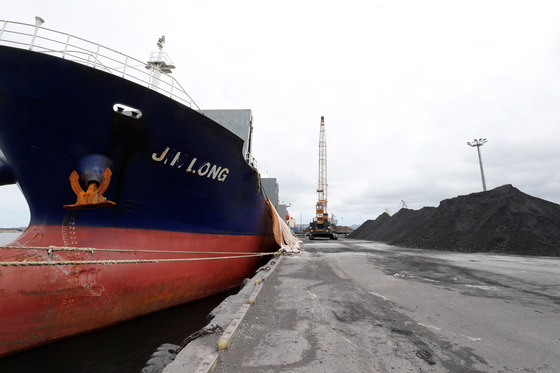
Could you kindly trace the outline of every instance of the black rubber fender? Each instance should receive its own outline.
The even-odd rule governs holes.
[[[245,278],[242,282],[240,286],[240,290],[244,288],[249,282],[250,280],[249,278]]]
[[[141,371],[141,373],[161,373],[168,364],[169,364],[176,358],[177,354],[178,345],[166,343],[158,347],[154,353],[151,356],[144,367]]]

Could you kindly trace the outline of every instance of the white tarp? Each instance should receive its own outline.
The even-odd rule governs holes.
[[[288,253],[299,253],[299,246],[301,242],[299,239],[297,239],[286,223],[280,216],[267,197],[267,201],[272,213],[273,226],[273,230],[276,242],[281,248],[283,250]]]

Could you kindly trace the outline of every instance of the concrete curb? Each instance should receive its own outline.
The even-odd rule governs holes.
[[[196,370],[195,373],[200,373],[213,372],[215,369],[217,365],[218,359],[218,352],[207,355],[206,357]]]
[[[265,266],[259,269],[256,274],[240,292],[225,299],[219,306],[215,308],[216,313],[211,322],[211,326],[217,326],[224,331],[221,336],[214,334],[205,335],[190,342],[177,356],[173,362],[166,366],[162,373],[186,373],[190,372],[199,373],[210,373],[214,371],[217,365],[220,351],[228,348],[240,325],[247,313],[251,305],[255,304],[259,293],[263,287],[263,283],[274,271],[281,261],[282,256],[272,258]]]
[[[255,288],[250,297],[248,302],[252,305],[256,303],[256,299],[259,293],[263,286],[263,283],[261,282],[257,284],[256,283]]]
[[[236,315],[234,319],[224,332],[218,341],[218,351],[223,350],[228,348],[231,342],[231,340],[235,335],[239,326],[243,320],[248,310],[249,310],[250,304],[244,304],[239,310]]]

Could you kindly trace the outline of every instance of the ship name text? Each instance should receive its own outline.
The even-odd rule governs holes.
[[[221,182],[225,181],[229,173],[229,169],[209,162],[204,162],[200,163],[196,157],[191,157],[187,154],[183,152],[175,150],[167,146],[160,154],[156,153],[152,153],[152,159],[156,162],[161,162],[166,165],[180,169],[185,165],[185,171],[203,177],[216,180]]]

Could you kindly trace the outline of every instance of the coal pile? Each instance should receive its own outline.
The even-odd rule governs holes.
[[[419,210],[402,209],[392,216],[384,213],[374,220],[367,220],[348,237],[383,242],[393,245],[412,248],[443,250],[463,252],[489,252],[522,255],[560,256],[560,205],[525,194],[511,185],[504,185],[493,190],[461,196],[441,201],[438,207],[425,207]]]

